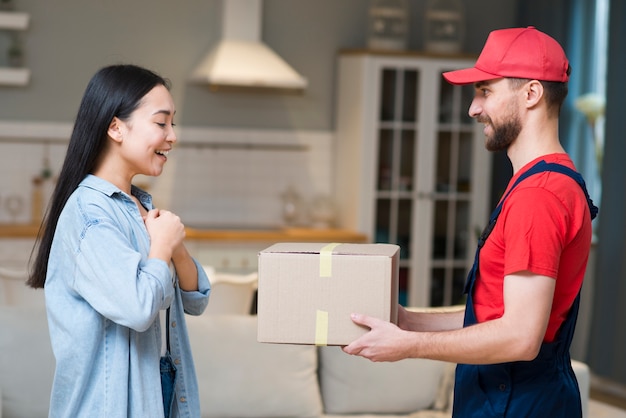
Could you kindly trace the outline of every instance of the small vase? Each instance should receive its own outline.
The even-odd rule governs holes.
[[[323,229],[332,227],[335,220],[335,207],[333,202],[329,196],[324,195],[320,195],[313,199],[311,206],[310,213],[311,218],[314,228],[318,228]]]
[[[283,209],[283,220],[287,226],[294,226],[297,222],[299,218],[301,211],[301,204],[302,206],[301,198],[298,192],[290,185],[282,195]]]
[[[453,54],[461,52],[463,44],[464,32],[464,10],[461,0],[429,0],[426,11],[425,18],[425,51],[443,54]]]
[[[368,48],[375,50],[407,50],[408,23],[408,4],[406,0],[371,0],[369,11],[369,19]]]

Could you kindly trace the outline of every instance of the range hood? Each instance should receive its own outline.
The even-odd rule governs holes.
[[[222,0],[222,39],[192,73],[191,80],[208,85],[211,90],[218,91],[236,91],[240,90],[251,91],[290,93],[302,93],[309,82],[297,72],[285,61],[264,43],[260,40],[262,4],[262,0]]]

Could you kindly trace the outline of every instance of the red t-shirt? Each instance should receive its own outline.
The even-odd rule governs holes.
[[[501,317],[504,311],[503,296],[503,281],[505,276],[523,271],[527,271],[557,279],[551,314],[544,341],[553,341],[581,287],[586,267],[592,237],[591,220],[586,199],[581,187],[569,176],[555,172],[543,172],[531,176],[520,182],[506,199],[495,226],[480,253],[479,270],[474,293],[474,303],[477,320],[481,322]],[[558,163],[576,169],[567,154],[551,154],[539,158],[529,163],[515,174],[509,183],[507,191],[520,175],[542,159],[549,163]]]

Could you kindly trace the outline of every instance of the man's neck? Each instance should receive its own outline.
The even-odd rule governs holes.
[[[560,142],[558,136],[558,128],[556,123],[547,123],[540,125],[542,129],[523,129],[519,136],[507,150],[507,155],[511,162],[513,167],[513,173],[517,173],[520,169],[530,162],[544,155],[559,153],[566,153]]]

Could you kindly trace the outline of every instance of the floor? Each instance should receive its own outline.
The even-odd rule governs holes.
[[[626,398],[608,393],[592,388],[590,394],[590,398],[625,410],[626,412]]]
[[[626,418],[626,389],[621,386],[608,381],[603,380],[595,376],[592,376],[590,393],[589,418]]]
[[[588,418],[626,418],[626,410],[592,399],[591,399],[589,403],[589,410]]]

